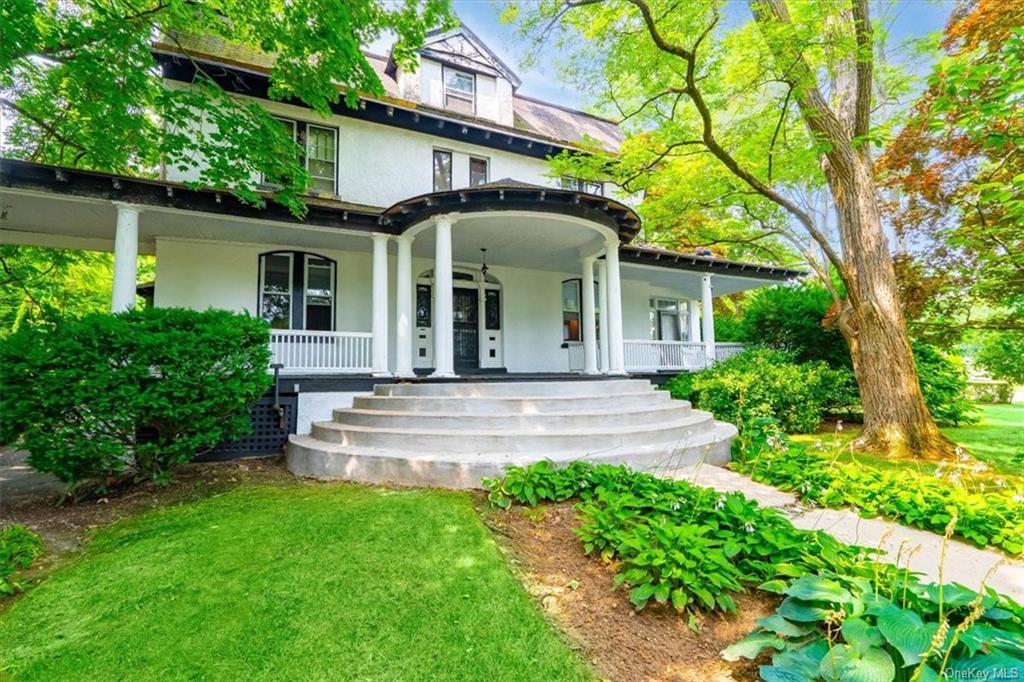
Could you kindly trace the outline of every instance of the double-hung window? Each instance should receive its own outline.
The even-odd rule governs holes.
[[[562,189],[583,192],[598,195],[603,195],[603,184],[599,182],[585,180],[567,176],[560,177],[560,185]]]
[[[307,124],[306,137],[306,167],[310,177],[312,188],[320,192],[331,194],[336,194],[337,163],[337,129]]]
[[[473,74],[461,71],[444,66],[443,71],[444,97],[444,108],[468,115],[475,115],[475,78]]]
[[[335,309],[336,265],[334,261],[314,254],[290,251],[279,251],[260,255],[260,278],[258,310],[274,329],[297,329],[329,331],[334,329]]]
[[[452,190],[452,152],[441,150],[433,150],[433,192]]]
[[[581,306],[580,279],[566,280],[562,284],[563,341],[581,341]]]
[[[469,181],[470,187],[474,187],[485,184],[488,180],[488,160],[483,158],[470,157],[469,162]]]

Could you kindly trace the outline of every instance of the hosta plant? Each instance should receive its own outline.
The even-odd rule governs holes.
[[[1024,549],[1024,486],[1003,481],[1003,487],[991,487],[983,491],[970,491],[954,479],[930,476],[911,471],[882,471],[867,467],[838,463],[791,440],[779,430],[778,421],[758,418],[747,425],[738,443],[731,468],[751,476],[754,480],[797,493],[804,501],[828,507],[854,507],[864,516],[882,516],[926,530],[943,531],[953,518],[958,518],[953,532],[979,546],[993,545],[1012,555],[1019,555]]]
[[[1024,672],[1024,608],[990,589],[980,594],[957,584],[923,584],[906,571],[881,578],[865,568],[842,574],[824,571],[787,582],[773,581],[760,587],[786,596],[774,614],[757,620],[758,628],[722,653],[727,660],[752,659],[767,650],[772,653],[771,664],[760,666],[760,677],[768,682],[849,682],[930,681],[944,679],[1020,679]]]

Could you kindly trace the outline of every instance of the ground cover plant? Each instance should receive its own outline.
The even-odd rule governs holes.
[[[550,627],[508,567],[476,511],[472,495],[447,491],[398,491],[349,485],[313,486],[287,480],[276,485],[245,485],[196,501],[164,506],[99,530],[83,550],[0,613],[0,677],[21,680],[107,679],[123,670],[134,680],[222,679],[285,680],[339,679],[382,680],[411,679],[592,680],[588,667]]]
[[[853,576],[829,572],[803,576],[788,583],[776,582],[760,587],[786,595],[775,614],[758,620],[758,628],[722,653],[727,660],[752,659],[765,650],[772,651],[771,665],[760,666],[760,677],[768,682],[859,681],[936,681],[942,679],[1018,679],[1024,670],[1024,608],[990,589],[978,593],[955,584],[923,584],[907,571]]]
[[[545,460],[523,468],[510,466],[504,478],[486,481],[492,502],[506,508],[515,501],[533,506],[542,501],[560,501],[579,497],[579,535],[585,551],[620,563],[615,585],[628,587],[630,600],[639,611],[652,601],[668,604],[685,615],[695,627],[700,610],[735,611],[734,595],[753,585],[782,576],[797,576],[827,567],[851,565],[864,550],[843,545],[824,533],[798,530],[776,510],[763,508],[739,493],[723,494],[682,481],[664,479],[624,467],[576,462],[561,470]]]
[[[883,516],[911,526],[942,532],[955,516],[955,534],[980,546],[995,546],[1013,556],[1024,552],[1024,483],[1015,478],[1002,479],[1003,485],[973,492],[959,484],[956,476],[942,477],[941,463],[935,468],[939,476],[898,469],[882,469],[839,463],[789,438],[780,430],[777,420],[759,419],[747,424],[736,444],[732,468],[758,481],[795,493],[807,502],[828,507],[851,506],[866,516]]]
[[[15,572],[29,568],[33,561],[43,554],[44,548],[43,542],[39,535],[20,524],[12,524],[0,530],[0,596],[13,594],[21,590],[22,586],[15,576]]]
[[[23,327],[0,341],[2,381],[0,442],[14,442],[30,452],[29,463],[35,469],[53,474],[76,489],[105,487],[118,478],[165,480],[173,468],[223,441],[249,432],[248,408],[268,390],[269,335],[267,322],[247,315],[215,310],[197,311],[169,308],[153,308],[114,315],[102,314],[52,319],[46,324]]]

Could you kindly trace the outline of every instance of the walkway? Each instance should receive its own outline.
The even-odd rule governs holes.
[[[940,579],[939,566],[943,537],[935,533],[908,527],[878,518],[866,519],[847,509],[810,508],[801,504],[794,495],[754,481],[747,476],[716,466],[705,464],[677,468],[666,472],[667,476],[725,492],[738,491],[768,507],[776,508],[787,516],[797,527],[809,530],[822,530],[847,543],[882,549],[882,558],[895,563],[898,555],[902,566],[909,564],[911,569],[936,582]],[[948,543],[943,581],[960,583],[973,589],[979,588],[989,571],[995,568],[986,584],[1024,604],[1024,562],[1017,560],[1012,561],[999,551],[983,549],[954,539]]]

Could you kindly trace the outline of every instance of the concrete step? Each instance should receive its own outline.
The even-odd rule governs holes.
[[[387,428],[347,425],[331,421],[313,423],[311,436],[319,440],[347,445],[365,446],[392,449],[482,453],[499,452],[517,452],[534,453],[541,456],[545,453],[574,450],[591,451],[656,442],[678,441],[682,443],[713,427],[714,422],[709,412],[693,411],[685,416],[661,423],[642,426],[631,425],[621,426],[612,422],[603,427],[566,428],[557,431],[537,432],[525,432],[520,429],[494,429],[480,430],[456,428],[444,429],[400,428],[401,420],[396,420],[396,426]]]
[[[395,396],[377,395],[355,396],[353,408],[393,412],[418,412],[484,414],[530,414],[547,413],[590,412],[613,408],[627,410],[648,406],[655,409],[671,404],[678,405],[690,405],[685,401],[672,401],[669,392],[648,390],[599,395],[572,395],[550,396],[531,395],[517,396],[490,396],[467,399],[463,397],[438,395],[410,396]]]
[[[601,429],[609,425],[641,427],[660,424],[688,416],[692,412],[689,403],[677,401],[630,409],[605,409],[586,411],[553,412],[541,411],[530,413],[525,411],[481,414],[452,411],[429,412],[425,411],[410,412],[359,408],[339,409],[333,411],[333,421],[337,424],[386,428],[397,426],[414,429],[473,430],[514,430],[518,433],[556,433],[566,429]]]
[[[490,397],[507,397],[598,396],[611,397],[621,393],[633,393],[643,391],[651,392],[655,389],[647,380],[618,379],[620,380],[607,380],[498,382],[402,383],[378,385],[374,386],[374,394],[380,396],[446,396],[467,398]]]
[[[386,483],[455,488],[479,488],[482,478],[501,476],[505,467],[512,465],[524,466],[547,458],[562,466],[577,459],[598,463],[625,464],[639,470],[662,471],[703,463],[721,465],[728,462],[730,442],[736,435],[736,428],[724,422],[713,422],[710,426],[683,443],[675,439],[591,450],[574,448],[558,451],[550,451],[542,455],[521,451],[488,453],[452,452],[448,450],[406,449],[401,450],[324,442],[309,436],[291,435],[287,448],[287,466],[296,475],[324,480],[345,480],[378,484]]]

